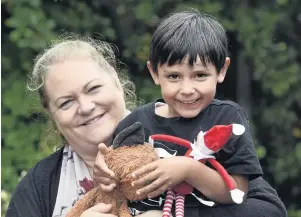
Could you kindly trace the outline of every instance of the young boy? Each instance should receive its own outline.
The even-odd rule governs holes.
[[[146,142],[152,134],[166,134],[179,137],[193,142],[200,131],[204,132],[216,125],[241,124],[247,129],[239,138],[231,138],[224,148],[215,155],[216,159],[225,167],[238,188],[247,194],[249,180],[262,175],[262,169],[255,152],[248,124],[247,116],[242,107],[233,102],[214,99],[217,83],[223,83],[230,61],[227,51],[227,38],[226,33],[222,26],[211,16],[194,11],[188,11],[174,14],[165,19],[158,27],[152,38],[149,59],[147,66],[155,83],[161,87],[162,98],[138,108],[126,117],[117,128],[117,132],[138,121],[144,125]],[[137,193],[148,193],[150,199],[129,203],[130,207],[137,212],[153,209],[162,209],[165,197],[162,193],[171,187],[184,181],[193,186],[195,190],[192,195],[186,195],[185,206],[185,216],[198,216],[198,208],[204,205],[199,202],[198,198],[205,198],[221,204],[228,204],[232,202],[228,189],[218,173],[213,169],[193,159],[183,156],[188,149],[171,143],[158,142],[153,145],[158,149],[164,150],[175,157],[161,159],[134,172],[133,176],[147,175],[134,181],[133,185],[145,185]]]

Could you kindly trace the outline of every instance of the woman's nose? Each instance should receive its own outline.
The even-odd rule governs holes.
[[[93,111],[94,110],[96,105],[95,104],[93,101],[87,98],[83,98],[85,99],[80,99],[79,102],[78,113],[82,115],[90,115]]]

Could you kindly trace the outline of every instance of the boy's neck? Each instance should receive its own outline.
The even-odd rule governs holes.
[[[157,104],[155,108],[155,114],[162,117],[167,118],[173,118],[178,116],[171,115],[174,113],[171,112],[169,107],[168,104],[164,103],[159,102],[161,103],[159,104]]]
[[[160,104],[160,105],[155,107],[155,114],[162,117],[169,118],[170,118],[168,105],[166,104]]]

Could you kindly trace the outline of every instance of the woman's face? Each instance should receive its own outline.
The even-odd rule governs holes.
[[[66,60],[51,67],[46,77],[45,84],[45,89],[49,102],[49,111],[57,127],[67,141],[78,154],[87,154],[92,153],[96,154],[97,147],[99,143],[110,143],[114,131],[118,124],[125,114],[125,105],[122,88],[117,86],[116,76],[112,76],[113,72],[109,72],[101,67],[96,62],[89,58],[73,58]]]

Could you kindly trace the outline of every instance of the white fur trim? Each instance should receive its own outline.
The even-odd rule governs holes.
[[[167,158],[176,156],[177,152],[176,151],[173,155],[166,151],[165,149],[161,148],[154,148],[156,153],[158,157],[163,158]]]
[[[242,135],[245,131],[245,127],[243,125],[239,124],[233,124],[232,127],[232,131],[234,135]]]
[[[231,190],[230,192],[232,200],[237,204],[241,204],[243,202],[244,192],[238,189],[233,189],[235,190]]]
[[[198,201],[207,206],[213,207],[212,206],[216,204],[212,201],[208,201],[204,200],[197,196],[193,193],[190,194],[193,195]]]
[[[197,141],[192,145],[192,149],[202,153],[202,154],[209,155],[213,154],[214,152],[207,147],[204,141],[204,137],[205,133],[202,131],[201,130],[197,136]]]
[[[150,143],[153,147],[154,145],[154,141],[151,137],[150,135],[149,139],[148,143],[149,141],[149,145]]]
[[[212,155],[208,154],[204,154],[203,151],[204,150],[198,150],[195,145],[194,143],[191,143],[192,150],[190,154],[190,156],[192,156],[195,160],[199,160],[203,159],[214,158],[212,159],[216,158]],[[209,150],[208,152],[211,150],[207,149]]]

